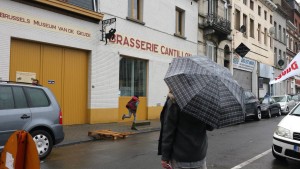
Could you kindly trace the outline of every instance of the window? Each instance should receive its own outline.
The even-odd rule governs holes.
[[[264,17],[266,21],[267,19],[267,11],[264,11]]]
[[[278,62],[277,53],[277,48],[275,46],[274,51],[274,62],[277,63]]]
[[[235,28],[236,30],[240,30],[240,11],[237,9],[235,9]]]
[[[261,42],[261,26],[262,25],[258,24],[258,42]]]
[[[258,4],[258,15],[261,16],[261,8]]]
[[[60,0],[58,1],[63,1],[63,2],[71,4],[85,9],[89,9],[87,10],[98,12],[98,1],[92,0]]]
[[[247,0],[243,0],[243,2],[246,6],[247,4]]]
[[[184,36],[184,11],[182,9],[178,8],[176,8],[176,32],[175,34],[182,36]]]
[[[28,88],[24,88],[25,90],[28,95],[28,97],[30,101],[30,107],[46,107],[50,105],[50,103],[47,96],[46,95],[44,91],[40,89],[32,88],[26,87]]]
[[[279,35],[278,36],[280,41],[282,41],[282,35],[281,30],[281,26],[280,24],[278,30],[279,28]]]
[[[283,30],[283,43],[286,44],[286,31],[284,27]]]
[[[0,89],[0,110],[3,109],[12,109],[14,108],[14,104],[13,95],[11,87],[7,86],[1,86]]]
[[[13,91],[14,98],[15,102],[15,108],[26,108],[28,107],[25,95],[23,90],[22,87],[12,87]]]
[[[287,38],[287,43],[286,46],[287,44],[287,49],[291,48],[290,47],[290,41],[289,36],[288,34],[286,40]]]
[[[272,19],[273,21],[272,15],[270,15],[270,24],[274,23],[273,22]]]
[[[214,0],[209,0],[208,13],[211,14],[215,14],[217,11],[217,5],[218,1]]]
[[[248,28],[247,23],[247,15],[243,14],[243,24],[246,28],[246,30],[244,34],[246,37],[247,35],[248,31],[247,33]]]
[[[143,20],[142,17],[142,11],[143,1],[141,0],[127,0],[129,1],[128,5],[129,5],[128,9],[129,9],[128,13],[129,11],[128,17],[135,20],[141,21]]]
[[[227,21],[229,19],[228,14],[228,5],[226,0],[225,0],[224,9],[224,17]]]
[[[275,33],[275,37],[273,38],[278,39],[277,36],[277,24],[278,23],[274,22]]]
[[[250,19],[250,37],[254,38],[254,20],[252,19]]]
[[[282,52],[283,51],[279,50],[279,59],[283,58],[282,57]]]
[[[211,58],[212,61],[217,62],[216,53],[216,47],[213,42],[208,41],[207,44],[207,51],[206,52],[208,57]]]
[[[264,44],[267,45],[267,36],[268,32],[267,34],[267,28],[264,28]]]
[[[253,0],[250,0],[250,9],[253,10],[254,10],[254,4]]]
[[[135,95],[142,96],[146,96],[146,89],[147,83],[146,85],[147,73],[147,61],[139,59],[130,58],[124,57],[122,57],[120,61],[119,85],[120,95],[123,96],[131,96]]]

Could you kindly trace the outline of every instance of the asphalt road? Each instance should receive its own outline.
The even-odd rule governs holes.
[[[160,158],[157,154],[157,143],[159,132],[153,132],[141,134],[133,135],[123,140],[103,140],[69,146],[54,148],[51,155],[41,164],[41,169],[160,169]],[[207,157],[207,163],[208,169],[300,169],[300,162],[290,161],[284,162],[280,162],[274,159],[270,150],[272,145],[272,135],[278,123],[283,117],[274,117],[270,119],[264,119],[260,121],[249,121],[242,124],[229,127],[208,132],[209,141],[209,145]]]

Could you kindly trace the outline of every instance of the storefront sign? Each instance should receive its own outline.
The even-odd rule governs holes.
[[[283,70],[279,76],[274,79],[275,80],[270,81],[270,84],[272,84],[280,82],[290,77],[300,74],[300,67],[299,69],[300,63],[300,53],[298,53],[290,63],[287,67],[287,68]]]
[[[256,62],[253,60],[247,58],[243,58],[237,55],[233,55],[233,67],[237,69],[245,70],[246,71],[253,72],[255,65]]]
[[[15,13],[3,10],[4,9],[0,9],[0,21],[12,22],[14,23],[32,26],[36,28],[49,30],[63,33],[80,37],[89,38],[91,37],[91,33],[85,30],[76,28],[72,26],[67,25],[69,26],[62,24],[64,23],[59,23],[45,19],[36,18],[26,15],[19,13]]]
[[[113,43],[128,47],[137,49],[150,52],[168,56],[179,57],[189,56],[193,55],[187,52],[183,51],[182,51],[178,49],[172,48],[164,45],[160,45],[155,43],[150,42],[135,38],[125,36],[118,34],[116,34],[114,39],[113,39],[109,42]]]

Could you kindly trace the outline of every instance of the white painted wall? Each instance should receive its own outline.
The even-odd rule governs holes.
[[[144,59],[148,61],[148,84],[147,88],[148,106],[156,106],[158,103],[163,104],[168,90],[163,78],[173,57],[145,51],[116,44],[110,43],[106,45],[101,41],[100,24],[92,23],[38,8],[11,1],[0,1],[0,12],[27,18],[34,19],[52,24],[64,26],[85,31],[91,33],[91,38],[86,38],[41,27],[31,24],[26,24],[19,22],[6,19],[0,17],[0,78],[8,81],[9,75],[10,41],[12,37],[31,40],[39,42],[84,49],[91,51],[89,61],[89,108],[118,108],[119,76],[119,63],[120,55],[124,55]],[[197,28],[198,6],[196,2],[187,0],[144,0],[143,22],[146,24],[144,26],[125,19],[128,15],[128,0],[101,0],[99,7],[101,12],[104,13],[104,19],[116,17],[117,21],[116,29],[118,34],[129,37],[136,38],[149,42],[188,52],[192,54],[197,54]],[[174,36],[175,30],[175,6],[185,10],[185,35],[186,39],[179,38]]]

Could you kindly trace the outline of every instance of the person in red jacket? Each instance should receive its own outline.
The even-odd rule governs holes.
[[[126,104],[126,108],[128,109],[128,115],[123,114],[122,119],[123,121],[126,118],[131,118],[132,113],[134,117],[134,118],[133,122],[132,127],[131,129],[136,130],[135,126],[136,118],[136,113],[139,102],[139,97],[137,96],[133,96],[130,101]]]

